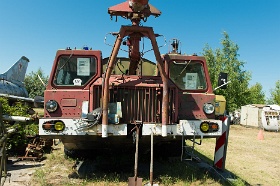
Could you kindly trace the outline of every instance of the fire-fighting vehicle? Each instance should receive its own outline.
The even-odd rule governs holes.
[[[121,26],[119,32],[110,33],[116,37],[110,57],[103,58],[101,51],[87,48],[58,50],[55,57],[49,81],[44,94],[45,104],[45,114],[39,123],[39,134],[43,137],[61,139],[66,150],[94,149],[107,148],[127,149],[134,144],[132,138],[139,137],[139,147],[149,147],[151,134],[153,134],[155,147],[160,146],[162,155],[175,147],[180,151],[184,140],[190,138],[217,138],[217,157],[216,163],[220,165],[224,157],[224,143],[226,136],[224,132],[228,129],[228,120],[225,116],[218,120],[217,113],[224,114],[224,104],[216,101],[209,75],[205,58],[197,55],[184,55],[179,52],[178,48],[180,41],[176,39],[171,39],[172,50],[161,56],[156,38],[161,35],[155,34],[152,27],[141,26],[140,21],[146,21],[149,16],[157,17],[162,13],[146,1],[130,0],[109,8],[108,12],[112,17],[119,16],[131,20],[132,26]],[[140,43],[143,38],[150,40],[156,63],[146,60],[140,50]],[[122,44],[128,47],[128,57],[119,57],[118,53]]]

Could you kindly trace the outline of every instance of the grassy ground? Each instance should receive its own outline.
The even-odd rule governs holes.
[[[280,185],[280,133],[274,132],[270,132],[264,131],[263,134],[264,140],[259,140],[258,137],[260,130],[255,128],[248,128],[238,125],[232,125],[230,129],[228,149],[226,163],[226,169],[234,173],[239,177],[243,179],[251,185],[261,185],[263,186]],[[197,150],[208,157],[213,160],[214,153],[214,149],[215,139],[208,139],[203,141],[203,143],[201,146],[197,146]]]
[[[87,160],[82,166],[78,172],[73,169],[76,161],[70,158],[65,158],[63,151],[63,145],[60,145],[54,149],[52,153],[46,155],[46,159],[43,167],[38,168],[33,175],[32,185],[54,186],[82,185],[87,186],[104,185],[108,186],[112,185],[125,186],[128,184],[128,177],[133,177],[133,169],[134,157],[128,158],[123,158],[116,155],[115,157],[98,157],[93,160]],[[202,174],[198,169],[196,170],[188,166],[177,159],[167,160],[156,160],[154,167],[154,179],[155,183],[159,183],[161,185],[172,185],[176,186],[187,185],[204,185],[221,186],[219,182],[215,181],[206,174]],[[139,177],[143,178],[143,185],[149,182],[149,162],[145,160],[140,160],[138,171]]]
[[[280,160],[279,156],[280,142],[280,133],[270,132],[264,132],[264,140],[257,140],[259,129],[246,128],[241,126],[233,125],[230,130],[229,139],[228,151],[226,163],[226,169],[240,178],[236,182],[231,185],[245,185],[244,180],[251,185],[280,185]],[[61,144],[56,146],[52,153],[46,155],[46,159],[43,167],[37,169],[33,176],[32,185],[36,185],[49,186],[53,185],[57,186],[82,185],[86,186],[105,185],[116,185],[123,186],[128,184],[128,177],[133,177],[133,171],[134,157],[121,157],[117,155],[109,157],[99,157],[92,161],[87,162],[82,166],[88,167],[83,171],[77,172],[72,168],[76,161],[65,157],[63,151],[63,145]],[[183,163],[177,159],[171,160],[155,160],[154,171],[154,181],[160,185],[173,185],[177,186],[186,185],[204,185],[219,186],[224,184],[214,180],[208,175],[198,169],[192,167],[185,163]],[[197,151],[196,154],[204,154],[208,162],[211,163],[213,159],[215,144],[215,140],[211,139],[205,139],[201,146],[196,146]],[[141,160],[139,164],[139,177],[143,177],[143,184],[149,182],[149,161]],[[84,178],[79,178],[79,175]]]
[[[44,109],[42,108],[34,108],[32,109],[36,112],[34,113],[38,113],[38,116],[43,117],[44,115]]]

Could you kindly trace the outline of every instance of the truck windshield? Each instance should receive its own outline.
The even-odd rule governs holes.
[[[56,71],[54,79],[54,84],[60,86],[82,86],[86,84],[96,73],[96,58],[94,57],[87,57],[73,56],[69,55],[71,56],[60,56],[58,60]]]
[[[171,79],[180,89],[185,90],[202,90],[206,89],[206,81],[205,76],[204,69],[201,62],[188,60],[189,61],[172,61],[170,64],[170,77]]]

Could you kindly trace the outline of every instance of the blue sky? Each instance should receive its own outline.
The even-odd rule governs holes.
[[[155,33],[164,35],[168,42],[171,38],[178,38],[182,43],[182,52],[188,54],[196,53],[201,54],[205,44],[209,44],[212,49],[221,48],[220,40],[223,38],[222,32],[226,31],[229,35],[231,40],[239,45],[239,60],[246,62],[244,69],[252,73],[251,86],[257,82],[261,83],[267,96],[270,96],[269,90],[275,87],[275,82],[280,79],[280,0],[160,0],[150,0],[149,2],[163,12],[161,16],[157,18],[151,17],[142,25],[154,27]],[[32,0],[0,0],[0,73],[5,72],[23,55],[30,59],[30,63],[26,72],[37,71],[40,67],[44,72],[46,76],[50,73],[56,50],[68,47],[75,48],[73,47],[81,48],[86,45],[95,49],[102,50],[104,58],[111,53],[111,47],[104,44],[104,38],[108,32],[118,32],[121,25],[128,25],[130,21],[119,18],[117,22],[111,20],[107,12],[108,7],[121,3],[126,0],[108,0],[104,1],[84,0],[60,0],[54,1]],[[160,48],[160,52],[164,53],[168,52],[168,46]],[[146,58],[153,58],[153,53],[151,52],[144,56]],[[164,43],[162,38],[159,38],[158,43],[160,45]],[[113,39],[107,41],[113,43]],[[120,53],[126,56],[128,54]]]

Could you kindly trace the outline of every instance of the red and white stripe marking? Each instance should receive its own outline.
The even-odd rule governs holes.
[[[221,169],[225,169],[225,163],[227,150],[228,136],[230,122],[228,117],[223,117],[222,120],[223,122],[222,127],[223,125],[222,131],[222,135],[216,139],[215,155],[214,158],[214,166],[217,168]]]

